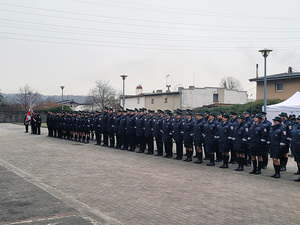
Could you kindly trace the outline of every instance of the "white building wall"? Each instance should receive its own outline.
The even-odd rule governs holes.
[[[136,97],[132,97],[126,98],[125,96],[125,108],[131,109],[140,108],[145,108],[145,97],[143,96],[134,96]],[[120,101],[121,107],[122,105],[122,98]]]
[[[243,104],[247,103],[247,92],[245,91],[240,91],[224,89],[224,103],[227,104]]]
[[[216,93],[217,93],[217,88],[196,88],[194,89],[182,89],[181,91],[182,95],[181,96],[181,108],[184,110],[189,108],[190,109],[201,107],[204,105],[208,105],[213,103],[213,94]]]

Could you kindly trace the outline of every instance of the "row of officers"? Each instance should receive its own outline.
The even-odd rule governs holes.
[[[186,156],[184,160],[191,163],[195,149],[197,159],[194,163],[199,164],[203,163],[203,155],[209,162],[206,166],[215,166],[215,161],[223,161],[221,169],[227,169],[229,163],[238,164],[236,171],[243,171],[245,166],[254,166],[250,174],[261,175],[261,170],[266,168],[268,164],[269,152],[272,159],[275,172],[271,177],[280,178],[280,171],[286,171],[290,147],[298,168],[296,174],[300,174],[300,116],[291,120],[284,111],[273,119],[273,125],[266,117],[266,113],[262,112],[251,117],[251,113],[245,110],[241,116],[233,112],[229,114],[220,112],[217,116],[214,112],[197,113],[194,118],[192,110],[186,110],[185,116],[179,108],[174,114],[168,110],[158,110],[155,114],[153,110],[139,109],[134,110],[121,108],[115,112],[110,108],[106,108],[101,112],[90,113],[80,112],[65,112],[57,113],[49,112],[47,116],[48,137],[56,137],[86,143],[91,139],[96,141],[96,145],[100,145],[134,152],[138,149],[137,153],[154,154],[154,140],[155,140],[157,152],[156,156],[163,156],[167,158],[173,158],[173,144],[175,143],[176,155],[175,160],[183,160],[183,148],[185,148]],[[300,181],[300,178],[295,181]]]

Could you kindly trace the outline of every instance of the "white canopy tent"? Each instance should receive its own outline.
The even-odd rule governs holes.
[[[293,114],[297,115],[296,116],[300,115],[300,93],[298,90],[295,94],[286,100],[280,103],[272,105],[267,106],[267,116],[270,121],[276,116],[282,112],[286,112],[288,115]]]

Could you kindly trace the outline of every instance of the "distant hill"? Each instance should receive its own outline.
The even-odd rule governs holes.
[[[86,100],[88,96],[80,95],[64,95],[64,100],[72,100],[80,104],[85,103]],[[41,100],[43,101],[47,101],[45,100],[50,99],[54,101],[61,101],[61,96],[55,95],[41,95]],[[2,93],[5,102],[11,103],[13,102],[15,98],[15,94],[8,94]]]

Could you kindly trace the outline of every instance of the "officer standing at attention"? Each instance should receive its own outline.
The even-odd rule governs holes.
[[[129,147],[128,151],[136,152],[135,151],[136,146],[135,139],[135,115],[133,111],[134,110],[127,110],[129,111],[129,115],[126,120],[126,134]]]
[[[287,113],[283,112],[279,115],[281,117],[284,128],[287,133],[287,139],[284,152],[283,153],[280,159],[280,163],[281,169],[279,170],[283,171],[286,171],[286,167],[288,160],[288,155],[290,146],[291,136],[292,125],[289,120],[288,122],[287,116],[288,117]]]
[[[236,124],[232,133],[232,137],[233,147],[234,152],[236,152],[237,157],[238,167],[234,170],[237,171],[243,171],[246,159],[245,158],[245,154],[247,147],[247,134],[248,130],[247,126],[244,121],[245,119],[243,115],[242,115],[238,117],[238,123]]]
[[[217,136],[220,138],[218,139],[219,145],[219,150],[222,154],[223,165],[221,166],[219,167],[223,169],[229,168],[228,167],[229,155],[231,144],[232,139],[231,135],[231,131],[230,124],[228,120],[229,119],[229,115],[226,113],[225,112],[222,116],[222,121],[219,125],[219,127],[217,131]]]
[[[230,112],[230,121],[229,119],[230,127],[231,131],[233,131],[235,126],[239,123],[238,122],[237,113],[233,112]],[[230,159],[229,163],[236,164],[237,162],[237,156],[235,150],[233,148],[233,142],[231,142],[230,151],[231,151],[230,154]]]
[[[205,142],[206,150],[208,151],[210,159],[210,162],[206,165],[209,166],[215,166],[215,155],[217,138],[216,133],[218,128],[218,124],[216,120],[215,121],[216,114],[212,112],[211,112],[207,121],[205,124],[204,128]]]
[[[294,159],[297,164],[298,170],[295,174],[300,174],[300,114],[297,118],[297,126],[294,126],[294,128],[291,132],[291,148],[294,155]],[[300,182],[300,177],[294,181],[299,182]]]
[[[122,146],[121,150],[128,150],[128,140],[126,132],[126,127],[127,115],[127,111],[125,110],[123,110],[121,119],[120,120],[119,131],[121,138],[121,146]]]
[[[186,150],[186,154],[187,158],[183,161],[190,162],[192,161],[193,151],[193,144],[194,126],[194,122],[192,118],[193,115],[191,111],[187,111],[186,114],[186,119],[184,123],[183,124],[183,138],[184,146]]]
[[[154,121],[153,134],[153,135],[155,138],[157,148],[157,152],[156,156],[163,156],[163,145],[162,138],[163,120],[163,111],[161,110],[157,110],[158,115],[157,116]]]
[[[203,142],[204,128],[204,122],[203,117],[205,116],[201,113],[199,111],[196,115],[196,120],[194,126],[194,133],[193,140],[197,153],[197,161],[193,163],[200,164],[204,161],[202,161],[203,156],[202,149]]]
[[[42,119],[39,112],[36,112],[36,123],[37,131],[37,135],[40,135],[41,133],[41,128],[40,130],[41,126],[41,121]]]
[[[114,130],[114,124],[115,116],[113,112],[113,109],[111,108],[109,108],[107,119],[107,132],[109,139],[109,146],[110,148],[114,148],[115,143]]]
[[[103,136],[103,145],[101,146],[108,146],[108,138],[107,127],[108,113],[108,109],[106,106],[103,111],[102,118],[102,127],[101,125]]]
[[[142,108],[139,112],[137,117],[135,121],[136,133],[136,141],[138,145],[139,143],[139,151],[136,153],[144,153],[145,151],[146,144],[145,137],[145,127],[144,112]]]
[[[267,140],[267,144],[264,149],[263,152],[262,159],[263,157],[263,165],[262,169],[266,169],[267,168],[269,155],[268,153],[269,151],[269,140]],[[269,139],[269,132],[272,125],[272,123],[268,120],[267,120],[266,115],[267,113],[265,112],[261,112],[262,118],[262,122],[267,130],[267,136]]]
[[[275,172],[271,177],[278,178],[280,178],[280,164],[279,160],[282,155],[284,151],[286,140],[286,132],[283,127],[281,123],[282,121],[280,117],[276,116],[273,120],[274,124],[271,128],[269,133],[270,145],[270,149],[271,157],[273,160],[273,164]]]
[[[154,110],[148,110],[148,113],[146,117],[145,118],[145,136],[148,152],[146,154],[152,155],[154,152],[154,147],[153,132],[153,128],[155,121],[153,116]]]
[[[169,111],[166,112],[166,117],[164,121],[163,122],[162,136],[162,140],[164,144],[165,150],[166,155],[164,157],[168,158],[172,158],[173,156],[173,147],[172,136],[173,124],[172,117],[171,119],[172,113]]]
[[[250,129],[250,128],[254,121],[253,120],[249,111],[246,110],[242,113],[244,114],[246,126]],[[245,159],[246,157],[246,164],[247,166],[251,166],[251,151],[249,145],[246,150]]]
[[[262,123],[262,118],[261,114],[256,114],[254,119],[254,123],[250,126],[248,138],[252,161],[253,165],[253,170],[248,174],[254,174],[256,175],[261,174],[261,169],[263,164],[262,157],[262,153],[264,148],[265,148],[267,136],[266,135],[266,129]]]
[[[173,159],[180,160],[181,160],[183,156],[183,129],[182,112],[180,111],[176,111],[176,116],[173,127],[173,132],[172,130],[173,136],[174,141],[175,139],[176,147],[176,157]]]
[[[115,148],[117,149],[121,149],[121,138],[119,126],[120,126],[120,122],[121,118],[122,110],[119,109],[117,112],[117,115],[115,116],[114,125],[114,132],[116,135],[116,144]]]

